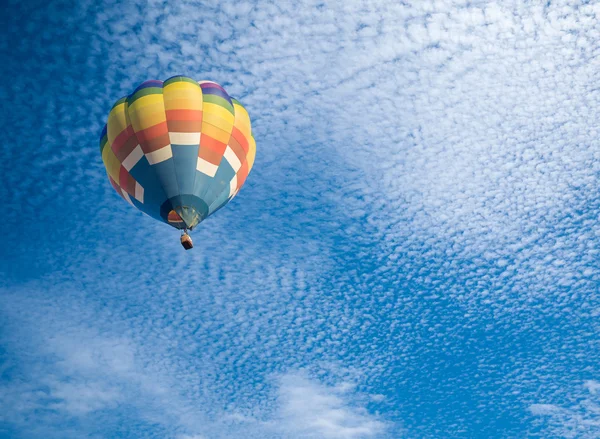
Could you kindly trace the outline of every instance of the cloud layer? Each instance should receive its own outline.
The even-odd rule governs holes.
[[[414,3],[382,2],[209,3],[195,2],[11,2],[2,22],[0,71],[7,82],[0,92],[9,110],[0,116],[5,132],[0,190],[5,210],[0,256],[0,434],[16,437],[300,438],[579,437],[596,435],[595,381],[598,377],[598,228],[597,33],[598,5],[583,2],[474,2],[445,0]],[[112,192],[98,156],[97,137],[112,102],[148,78],[164,79],[177,74],[218,81],[249,110],[257,143],[256,164],[241,194],[195,234],[196,251],[182,253],[174,232],[135,211]]]

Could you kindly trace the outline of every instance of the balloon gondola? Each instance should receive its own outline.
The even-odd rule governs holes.
[[[256,148],[247,111],[239,101],[230,97],[219,84],[209,81],[197,81],[184,76],[176,76],[164,81],[151,80],[143,83],[127,96],[118,100],[111,109],[100,139],[100,150],[110,183],[123,199],[146,214],[177,229],[182,230],[181,243],[186,250],[193,247],[189,232],[235,197],[243,185],[254,163]]]
[[[190,236],[187,232],[183,232],[181,236],[180,241],[185,250],[188,250],[193,248],[193,242]]]

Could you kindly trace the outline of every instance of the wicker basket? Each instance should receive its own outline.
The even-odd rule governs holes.
[[[181,243],[185,250],[188,250],[193,248],[193,243],[191,237],[186,233],[181,236]]]

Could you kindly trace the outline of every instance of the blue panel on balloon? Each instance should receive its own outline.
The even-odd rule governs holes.
[[[199,145],[172,145],[173,160],[175,168],[177,182],[180,194],[194,194],[194,185],[197,172],[196,167]]]

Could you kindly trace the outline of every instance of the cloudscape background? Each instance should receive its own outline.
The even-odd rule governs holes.
[[[0,438],[151,438],[196,439],[229,438],[600,438],[599,255],[600,246],[599,195],[600,5],[585,1],[274,1],[247,2],[133,1],[22,1],[11,1],[0,16],[2,158],[0,168],[3,213],[0,240]],[[164,79],[177,74],[217,81],[248,108],[258,149],[255,166],[239,196],[195,232],[195,250],[185,253],[178,243],[178,232],[141,214],[119,198],[109,184],[99,154],[98,137],[112,103],[146,79]]]

